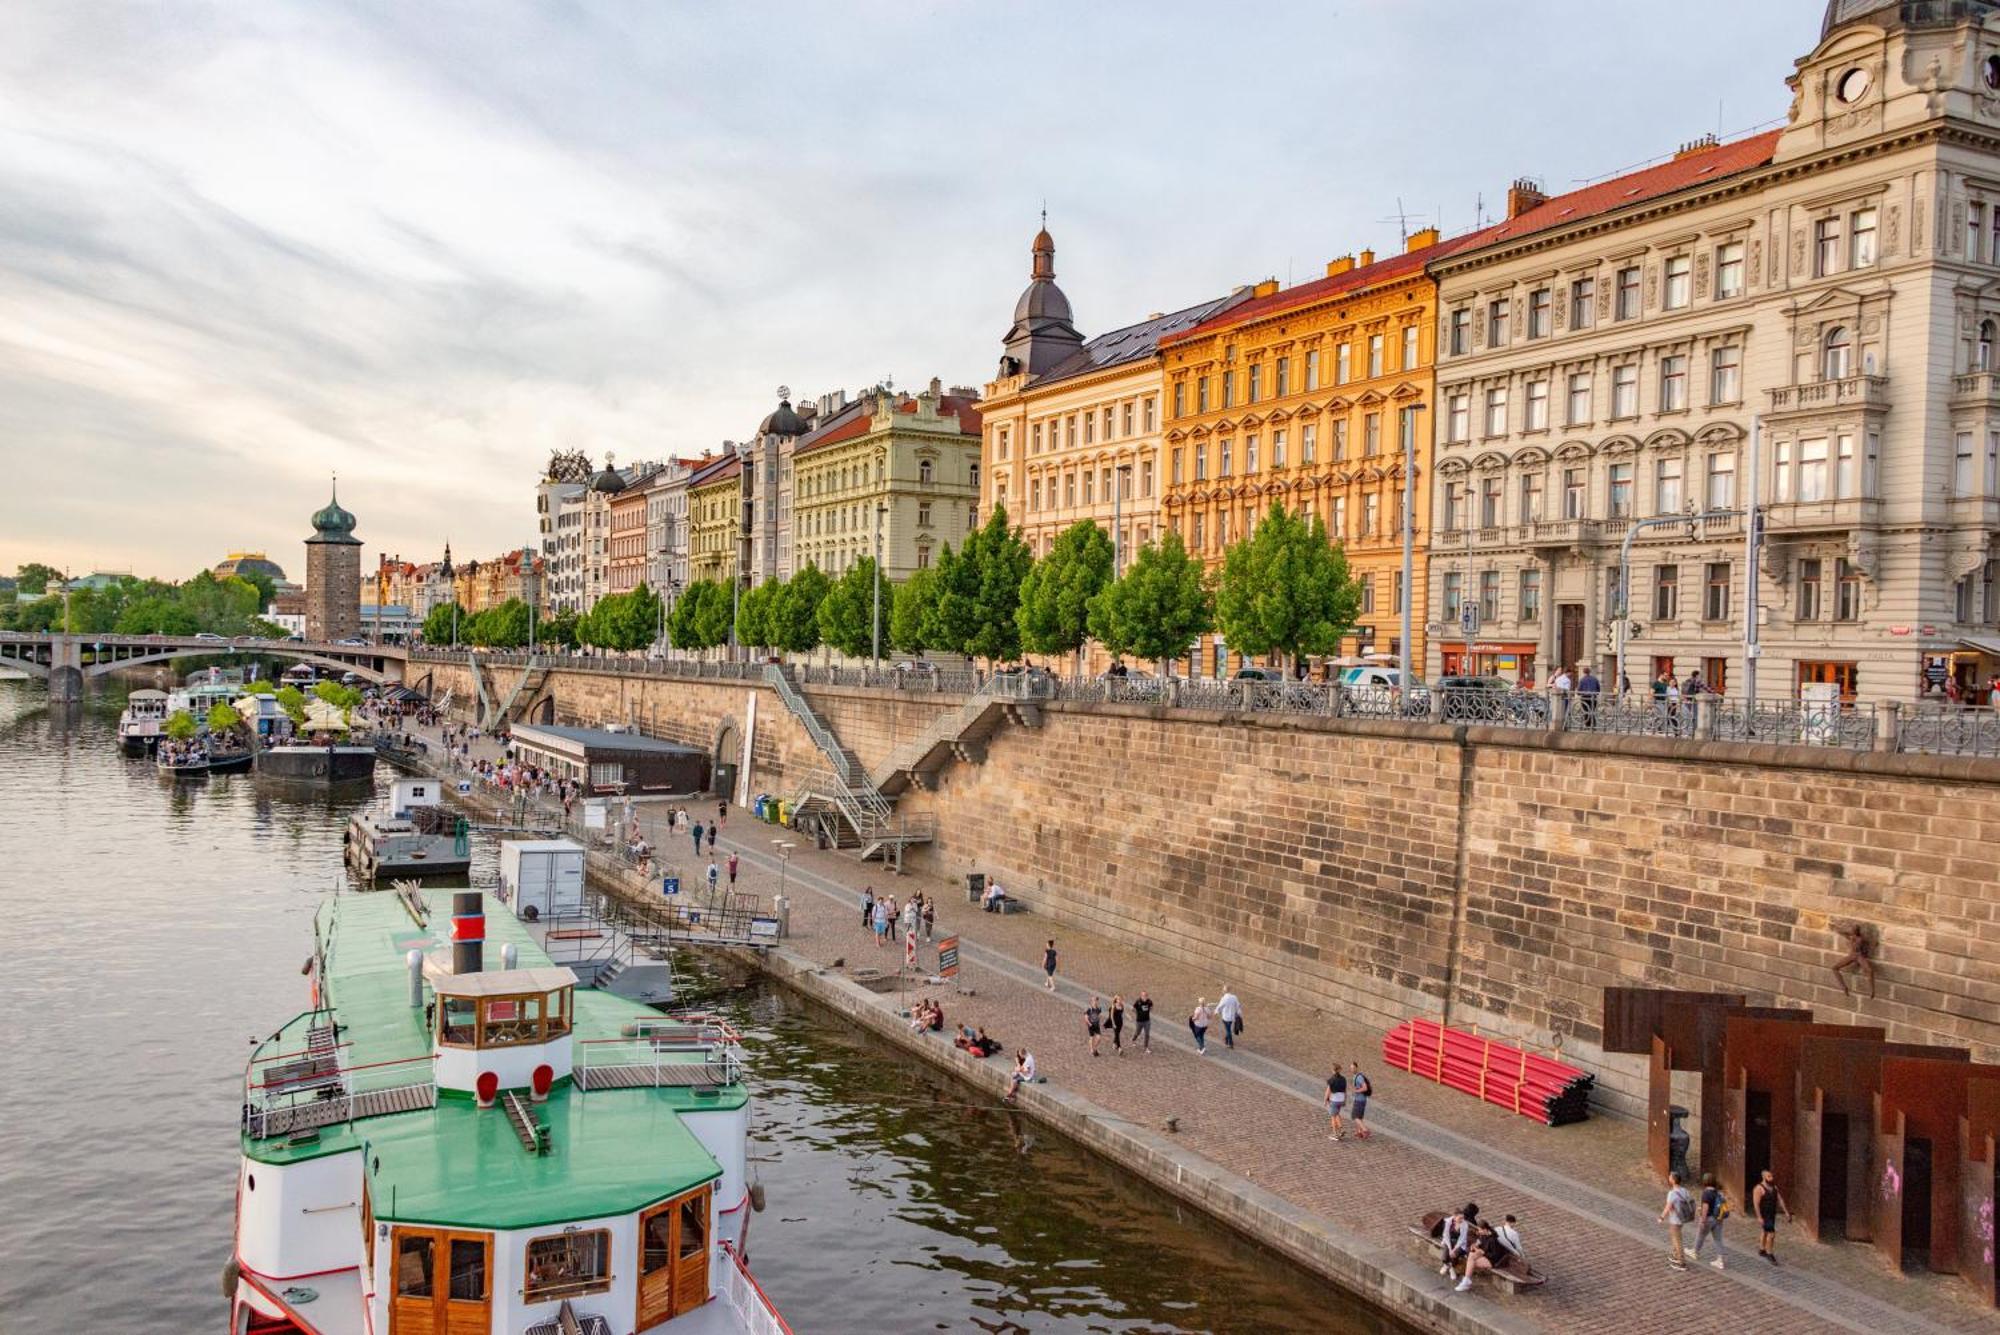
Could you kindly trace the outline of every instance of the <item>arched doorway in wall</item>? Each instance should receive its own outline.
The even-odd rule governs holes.
[[[712,748],[711,791],[725,798],[734,792],[741,761],[742,736],[733,719],[725,719],[718,728]]]

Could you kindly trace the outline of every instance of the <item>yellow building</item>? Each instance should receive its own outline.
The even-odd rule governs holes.
[[[970,389],[944,391],[935,377],[925,391],[913,396],[877,387],[828,415],[793,446],[792,569],[812,564],[835,577],[875,550],[878,523],[884,576],[898,580],[932,565],[945,545],[958,549],[980,521],[980,410]]]
[[[688,486],[688,569],[690,582],[704,580],[729,585],[743,567],[742,549],[745,538],[741,499],[740,462],[733,452],[696,464]]]
[[[1413,663],[1422,663],[1426,529],[1436,329],[1435,289],[1424,264],[1442,251],[1435,228],[1411,236],[1406,253],[1378,262],[1370,251],[1332,261],[1324,278],[1288,289],[1266,281],[1247,300],[1161,342],[1166,409],[1163,522],[1178,532],[1190,551],[1218,568],[1227,547],[1247,536],[1274,501],[1325,523],[1330,540],[1342,546],[1363,596],[1355,630],[1342,642],[1342,655],[1378,654],[1389,660],[1399,653],[1405,431],[1412,435],[1416,463]],[[1224,676],[1246,661],[1216,637],[1204,637],[1197,673]]]

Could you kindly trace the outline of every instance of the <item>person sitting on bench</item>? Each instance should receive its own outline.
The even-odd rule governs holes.
[[[1448,1277],[1469,1253],[1473,1237],[1478,1227],[1478,1206],[1469,1202],[1465,1207],[1441,1218],[1429,1228],[1430,1234],[1438,1240],[1441,1253],[1440,1274]]]
[[[1521,1247],[1521,1239],[1515,1217],[1509,1214],[1497,1229],[1481,1225],[1477,1228],[1466,1256],[1462,1278],[1454,1290],[1462,1292],[1470,1290],[1475,1272],[1513,1267],[1525,1269],[1525,1259]]]
[[[990,913],[1004,913],[1005,892],[997,881],[989,882],[981,901],[983,910]]]

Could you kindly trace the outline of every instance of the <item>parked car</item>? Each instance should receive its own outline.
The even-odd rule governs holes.
[[[1403,690],[1402,668],[1393,665],[1365,664],[1344,669],[1339,679],[1340,685],[1357,701],[1377,698],[1385,700],[1400,699],[1400,713],[1407,717],[1427,716],[1430,706],[1429,691],[1420,677],[1412,674],[1408,691]],[[1384,712],[1365,709],[1355,709],[1361,713]]]
[[[366,647],[369,643],[366,639],[358,637],[347,637],[336,642],[341,646],[362,647]]]
[[[1245,666],[1238,669],[1232,679],[1239,681],[1247,681],[1281,683],[1287,680],[1286,675],[1279,669],[1255,666]]]
[[[199,632],[193,637],[197,640],[207,642],[227,642],[226,637],[216,633],[210,632]]]

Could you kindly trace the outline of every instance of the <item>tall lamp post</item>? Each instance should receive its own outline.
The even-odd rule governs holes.
[[[871,661],[874,669],[879,670],[881,627],[880,620],[882,557],[882,524],[887,508],[886,504],[878,502],[875,509],[874,559],[871,624]]]
[[[1413,636],[1413,609],[1414,599],[1413,576],[1414,551],[1415,441],[1417,415],[1425,410],[1425,404],[1416,404],[1405,409],[1402,417],[1404,465],[1401,586],[1400,655],[1399,686],[1408,700],[1412,682],[1411,648]]]
[[[1122,526],[1122,497],[1130,465],[1120,463],[1114,471],[1114,510],[1113,523],[1114,565],[1112,578],[1116,580],[1122,572],[1123,531]]]

